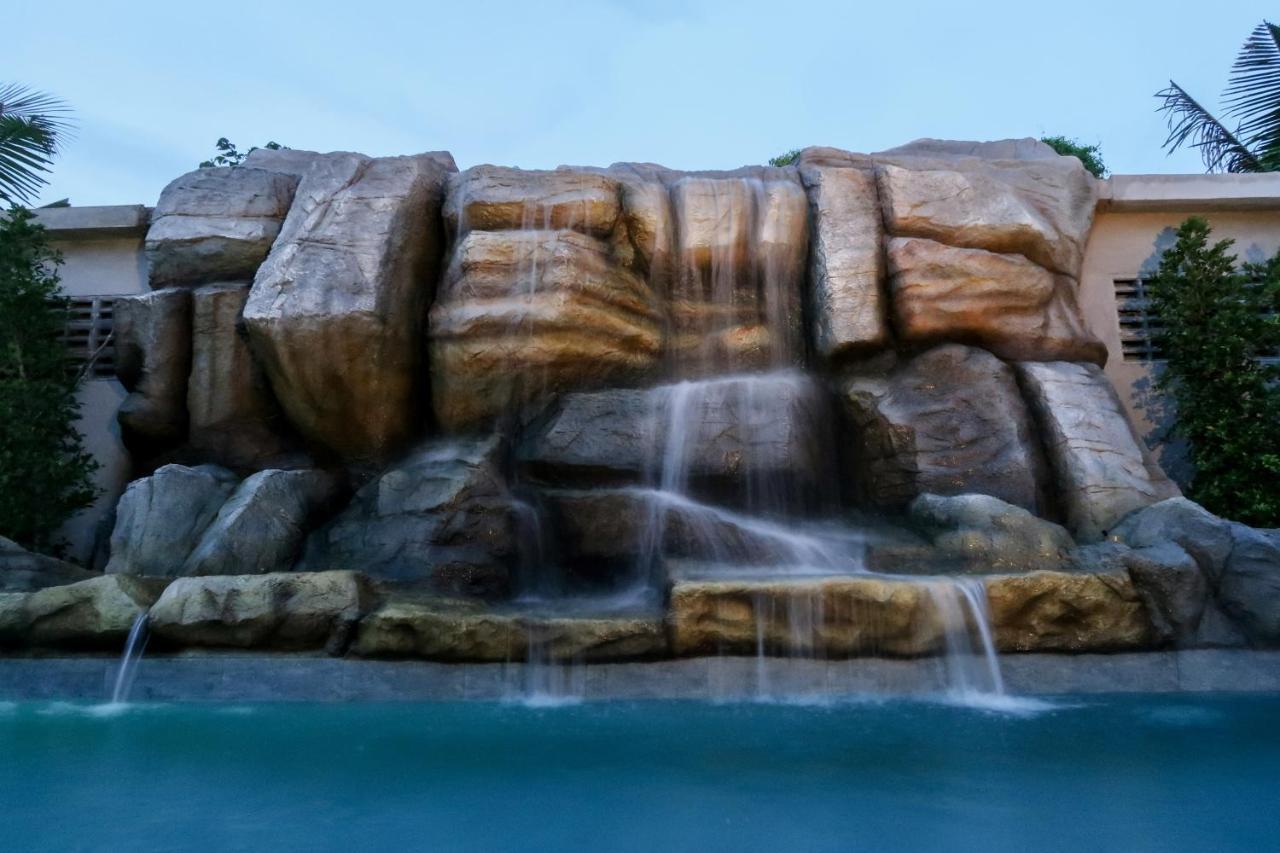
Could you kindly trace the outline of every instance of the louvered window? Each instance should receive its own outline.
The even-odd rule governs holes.
[[[115,376],[114,349],[112,340],[114,296],[82,296],[70,298],[70,309],[63,337],[71,362],[77,369],[84,370],[88,364],[85,376],[102,378]]]
[[[1159,337],[1164,327],[1151,312],[1147,287],[1149,280],[1138,277],[1113,280],[1124,361],[1152,361],[1164,359],[1159,344]],[[1270,353],[1261,360],[1268,363],[1280,363],[1280,353]]]

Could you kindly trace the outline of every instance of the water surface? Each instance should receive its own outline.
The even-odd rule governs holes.
[[[900,700],[805,706],[781,704],[597,703],[538,709],[512,704],[86,706],[61,704],[0,704],[0,810],[4,850],[98,851],[323,850],[694,850],[1217,851],[1277,849],[1280,839],[1280,696],[1134,697],[1056,699],[1050,710],[1011,713]]]

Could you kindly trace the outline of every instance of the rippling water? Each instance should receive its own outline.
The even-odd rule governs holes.
[[[899,700],[824,704],[593,703],[544,709],[508,704],[98,706],[0,703],[0,808],[4,850],[558,850],[749,850],[1214,851],[1278,849],[1280,826],[1275,770],[1280,767],[1280,697],[1134,697],[1057,699],[987,710]]]

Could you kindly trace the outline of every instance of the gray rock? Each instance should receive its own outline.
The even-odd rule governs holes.
[[[1124,518],[1111,532],[1110,538],[1138,549],[1174,543],[1193,557],[1201,571],[1216,584],[1232,550],[1232,532],[1229,524],[1183,496],[1167,499],[1138,510]]]
[[[834,453],[830,406],[824,388],[799,373],[773,373],[762,376],[709,379],[643,389],[619,389],[565,396],[542,423],[533,426],[519,453],[526,470],[539,480],[563,486],[646,482],[663,488],[695,492],[756,509],[784,511],[810,507],[831,496],[823,488],[833,480],[827,467]]]
[[[382,460],[412,438],[421,425],[419,396],[424,389],[421,330],[443,248],[439,212],[446,175],[456,169],[449,154],[433,153],[414,156],[372,159],[351,153],[318,158],[300,182],[295,201],[268,258],[259,269],[243,315],[253,347],[290,422],[306,439],[352,460]]]
[[[1098,541],[1129,512],[1178,495],[1178,489],[1164,474],[1130,424],[1109,381],[1097,365],[1062,362],[1017,364],[1019,378],[1040,431],[1068,527],[1080,541]]]
[[[121,405],[117,415],[126,443],[137,452],[162,449],[179,443],[186,437],[188,424],[187,401],[188,378],[191,367],[191,293],[186,288],[168,288],[146,294],[116,298],[113,307],[116,374],[130,394]]]
[[[378,578],[426,583],[443,592],[501,594],[508,590],[511,565],[516,552],[513,511],[500,468],[502,443],[496,438],[434,441],[424,444],[359,490],[345,510],[309,538],[303,564],[307,570],[358,569]]]
[[[1196,645],[1197,634],[1208,599],[1208,584],[1196,560],[1174,541],[1135,549],[1124,556],[1124,563],[1160,639],[1182,647]]]
[[[156,206],[145,242],[151,287],[156,288],[178,285],[191,285],[223,280],[249,280],[268,254],[293,199],[298,180],[290,175],[243,166],[199,169],[178,178],[165,187]]]
[[[1237,523],[1230,523],[1233,548],[1217,584],[1216,595],[1223,609],[1242,629],[1253,644],[1272,646],[1280,644],[1280,537]]]
[[[180,570],[182,575],[215,575],[260,574],[290,570],[299,555],[306,536],[337,494],[338,484],[334,475],[318,470],[264,470],[246,478],[221,508]]]
[[[162,467],[150,476],[133,481],[126,489],[117,506],[115,525],[111,535],[111,556],[106,568],[106,573],[166,577],[178,576],[188,556],[235,487],[237,479],[230,471],[213,466],[188,467],[174,464]]]
[[[356,624],[374,605],[375,597],[371,584],[356,572],[320,572],[179,578],[170,584],[149,612],[149,627],[154,637],[166,643],[181,646],[257,648],[292,650],[324,648],[335,654],[344,651]]]
[[[1061,526],[1036,517],[1026,510],[988,495],[974,494],[947,496],[924,494],[912,501],[908,510],[910,521],[926,535],[943,558],[966,560],[977,571],[989,572],[1030,571],[1057,568],[1074,544],[1070,534]]]
[[[868,504],[883,509],[902,509],[919,494],[987,494],[1039,514],[1046,510],[1042,490],[1044,467],[1033,426],[1010,367],[985,351],[955,344],[936,347],[908,361],[875,373],[863,372],[847,375],[841,387],[845,409],[857,430],[854,481]]]
[[[201,287],[193,291],[191,371],[187,394],[190,446],[201,459],[235,469],[253,470],[281,462],[291,449],[287,435],[288,427],[260,366],[254,360],[240,325],[241,312],[250,292],[248,284],[225,283]]]
[[[0,592],[26,592],[52,586],[64,585],[97,577],[97,573],[58,559],[28,551],[9,539],[0,536]]]
[[[882,283],[884,276],[882,219],[874,172],[869,169],[825,167],[806,164],[799,171],[808,195],[813,230],[809,273],[815,351],[828,360],[883,347],[890,340]]]
[[[255,168],[300,178],[308,171],[317,160],[325,155],[313,151],[284,148],[276,149],[258,148],[249,152],[241,166]]]
[[[985,141],[970,141],[923,138],[884,151],[872,156],[899,156],[903,155],[931,157],[978,157],[1000,160],[1053,160],[1061,156],[1049,145],[1032,137]]]
[[[20,627],[18,633],[27,646],[120,650],[135,620],[155,602],[165,582],[148,579],[107,575],[63,586],[51,587],[27,594],[21,604]]]

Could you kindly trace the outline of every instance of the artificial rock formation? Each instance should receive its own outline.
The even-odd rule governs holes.
[[[1018,364],[1018,375],[1037,419],[1067,525],[1079,540],[1097,541],[1129,512],[1179,494],[1177,487],[1165,476],[1131,426],[1110,383],[1096,365],[1061,362],[1042,363],[1028,362]]]
[[[253,349],[292,425],[312,444],[352,460],[384,460],[411,439],[421,423],[424,376],[420,335],[441,253],[440,205],[446,175],[456,169],[449,154],[435,153],[406,157],[372,158],[354,154],[335,154],[316,159],[300,181],[295,200],[268,257],[257,270],[244,314]]]
[[[200,169],[178,178],[165,187],[155,209],[145,243],[151,287],[186,286],[226,280],[249,280],[270,251],[292,202],[299,178],[265,169],[238,167]]]
[[[21,644],[36,648],[51,647],[119,650],[135,621],[157,600],[165,584],[162,580],[105,575],[65,585],[49,587],[25,594],[0,594],[0,645]]]
[[[845,410],[857,431],[854,482],[864,490],[867,503],[884,509],[900,509],[923,492],[944,495],[981,492],[1037,513],[1044,513],[1044,466],[1032,422],[1021,397],[1012,368],[985,351],[951,343],[934,348],[886,371],[851,374],[841,388]]]
[[[28,551],[9,539],[0,536],[0,593],[27,592],[47,587],[68,584],[96,577],[95,573],[69,562]]]
[[[354,569],[382,579],[427,584],[440,591],[497,595],[509,591],[511,565],[515,555],[513,501],[507,492],[501,469],[502,442],[496,438],[429,442],[411,452],[357,492],[347,508],[309,538],[304,563],[308,571]]]
[[[150,449],[167,447],[179,443],[186,437],[188,422],[187,408],[188,380],[191,369],[191,292],[185,288],[167,288],[146,294],[116,298],[113,309],[117,377],[130,393],[117,413],[125,440],[132,449],[144,454]]]

